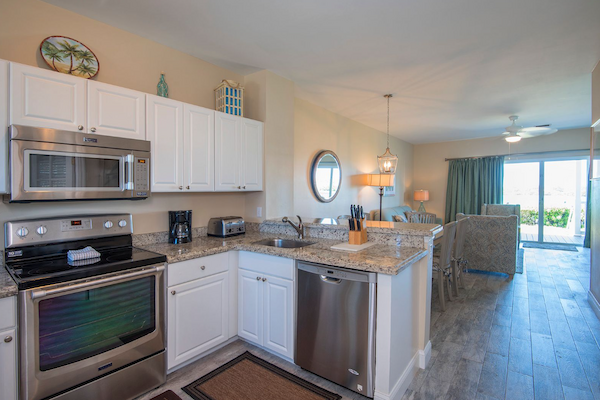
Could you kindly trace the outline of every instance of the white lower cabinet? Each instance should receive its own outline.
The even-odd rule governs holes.
[[[238,276],[238,336],[268,349],[292,360],[294,352],[294,270],[294,262],[290,259],[252,253],[241,252]]]
[[[17,353],[16,308],[16,297],[0,298],[0,314],[3,318],[0,322],[0,399],[5,400],[17,400]]]
[[[230,289],[227,253],[171,264],[169,268],[173,267],[174,273],[169,275],[169,282],[177,282],[177,278],[201,276],[203,277],[168,286],[167,301],[168,320],[167,325],[168,332],[167,337],[168,369],[172,369],[182,363],[189,360],[222,343],[229,339]]]

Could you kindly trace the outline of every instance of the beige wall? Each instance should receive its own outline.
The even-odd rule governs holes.
[[[350,204],[362,204],[366,212],[379,207],[379,188],[363,186],[363,174],[378,172],[377,157],[385,151],[387,136],[383,133],[324,109],[306,101],[296,98],[295,102],[294,167],[294,213],[306,217],[336,217],[341,214],[349,214]],[[332,150],[337,154],[341,162],[343,174],[340,193],[332,203],[321,203],[314,197],[310,184],[310,171],[313,160],[317,153],[323,150]],[[383,208],[405,204],[412,187],[412,145],[393,137],[390,140],[390,150],[400,158],[396,178],[396,196],[383,198]]]
[[[265,144],[264,185],[265,191],[260,193],[248,194],[246,198],[246,218],[251,221],[261,221],[267,218],[279,217],[293,214],[294,148],[294,83],[267,70],[263,70],[246,76],[244,81],[246,101],[252,103],[247,109],[246,115],[251,118],[260,120],[265,122],[264,130]],[[262,217],[257,217],[257,207],[262,207]]]
[[[0,58],[21,63],[47,68],[39,55],[38,47],[44,38],[51,35],[60,35],[72,37],[81,41],[92,49],[100,61],[100,71],[96,78],[100,81],[150,93],[155,93],[161,70],[165,72],[171,98],[209,108],[214,108],[213,88],[223,79],[243,80],[242,76],[162,45],[113,27],[37,0],[3,0],[0,9]],[[135,233],[141,233],[167,230],[167,210],[193,209],[193,226],[206,226],[209,216],[243,214],[245,210],[245,194],[157,194],[148,200],[138,202],[120,201],[49,203],[15,205],[0,203],[0,223],[14,219],[82,213],[123,212],[134,214]],[[251,107],[251,100],[247,106]]]
[[[501,138],[489,138],[418,145],[414,145],[414,188],[429,190],[431,200],[425,203],[426,210],[432,212],[443,218],[445,213],[445,199],[448,169],[448,163],[444,158],[454,158],[479,156],[502,155],[512,153],[523,153],[568,150],[590,149],[589,128],[560,131],[552,135],[529,139],[525,139],[518,143],[510,146]],[[413,204],[418,207],[418,203]]]

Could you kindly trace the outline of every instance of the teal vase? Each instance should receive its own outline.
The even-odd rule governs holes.
[[[165,72],[161,72],[161,76],[158,84],[157,85],[157,95],[163,97],[168,98],[168,86],[165,80],[164,73]]]

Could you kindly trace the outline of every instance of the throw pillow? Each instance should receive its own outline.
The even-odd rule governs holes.
[[[408,221],[405,215],[403,214],[399,214],[397,215],[393,215],[393,218],[394,222],[402,222],[404,223],[408,222]]]

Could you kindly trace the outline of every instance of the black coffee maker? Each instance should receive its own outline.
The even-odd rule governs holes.
[[[169,242],[173,244],[178,244],[187,243],[192,241],[192,210],[186,211],[169,211]]]

